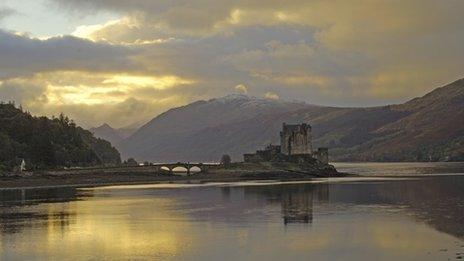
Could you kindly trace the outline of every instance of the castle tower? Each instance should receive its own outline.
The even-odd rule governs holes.
[[[287,155],[311,155],[313,151],[312,150],[312,139],[311,126],[305,123],[301,124],[293,125],[288,125],[285,123],[283,123],[283,128],[280,133],[281,143],[281,153]]]

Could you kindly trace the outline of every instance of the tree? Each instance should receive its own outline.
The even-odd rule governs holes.
[[[129,158],[128,160],[127,158],[127,165],[133,166],[137,166],[138,165],[137,161],[133,158]]]
[[[224,154],[221,158],[221,165],[222,165],[227,168],[228,167],[230,166],[231,162],[231,158],[228,154]]]

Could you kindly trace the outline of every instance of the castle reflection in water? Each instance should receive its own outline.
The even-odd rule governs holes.
[[[314,207],[322,203],[327,203],[329,200],[329,184],[319,184],[315,186],[311,185],[303,185],[297,184],[291,185],[272,186],[243,187],[245,195],[261,195],[269,201],[275,203],[280,202],[282,220],[285,225],[293,223],[304,223],[309,224],[313,222],[314,216]]]
[[[308,187],[296,187],[295,190],[290,190],[283,193],[281,203],[281,209],[283,221],[285,225],[292,223],[312,223],[313,219],[314,201],[327,201],[329,197],[329,188],[326,184],[326,186]]]

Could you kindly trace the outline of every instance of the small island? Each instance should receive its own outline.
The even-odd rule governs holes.
[[[269,145],[263,150],[259,150],[252,154],[244,154],[244,162],[234,166],[238,168],[249,169],[274,170],[302,173],[319,177],[325,177],[341,175],[333,166],[329,164],[329,159],[328,148],[319,148],[313,151],[312,138],[312,129],[310,125],[306,123],[291,125],[284,123],[280,135],[280,145]]]
[[[270,144],[262,150],[243,155],[243,162],[231,163],[228,156],[224,155],[219,166],[207,166],[207,172],[212,172],[233,175],[240,175],[241,178],[290,180],[297,179],[304,179],[316,177],[330,177],[345,176],[348,174],[340,173],[333,166],[329,164],[328,148],[319,148],[313,151],[312,138],[312,129],[310,125],[306,123],[298,124],[289,124],[283,123],[282,131],[280,133],[280,145],[276,145]]]

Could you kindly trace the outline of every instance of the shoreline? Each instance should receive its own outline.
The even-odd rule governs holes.
[[[179,175],[182,173],[171,173],[160,171],[156,166],[127,166],[125,167],[90,168],[61,170],[39,171],[32,173],[22,173],[22,175],[6,175],[0,176],[0,190],[9,190],[29,188],[81,187],[95,187],[100,186],[123,185],[155,184],[164,183],[191,183],[198,184],[216,182],[236,182],[254,180],[302,181],[309,180],[319,177],[335,176],[348,176],[352,174],[340,173],[333,171],[321,171],[317,170],[309,172],[305,172],[281,169],[264,169],[259,166],[252,169],[225,168],[211,169],[206,172],[195,172],[190,175]]]
[[[366,179],[369,180],[395,180],[419,178],[431,178],[439,176],[443,177],[450,176],[463,176],[464,173],[423,174],[419,175],[389,175],[373,176],[349,174],[327,177],[317,177],[308,175],[282,172],[276,172],[272,173],[254,173],[254,175],[246,176],[242,174],[194,174],[189,176],[171,175],[162,174],[142,175],[139,173],[133,173],[129,175],[112,174],[108,175],[93,175],[92,180],[89,179],[88,175],[82,174],[78,176],[71,175],[61,176],[57,179],[47,176],[12,177],[4,178],[0,178],[0,191],[8,191],[28,189],[47,189],[70,188],[89,188],[119,186],[146,185],[183,184],[199,185],[204,184],[217,183],[253,182],[266,184],[266,182],[274,183],[277,182],[287,183],[298,182],[306,182],[331,179],[331,181],[341,180],[346,181],[358,181]]]
[[[32,189],[64,188],[68,187],[81,188],[87,188],[107,186],[138,185],[165,184],[195,184],[218,183],[228,183],[248,181],[310,181],[317,177],[311,176],[293,175],[291,174],[286,177],[281,173],[277,174],[269,175],[264,174],[260,177],[256,175],[245,177],[233,174],[229,176],[213,174],[194,174],[189,176],[154,174],[150,176],[134,174],[130,175],[98,175],[90,178],[86,175],[77,177],[73,175],[62,176],[56,179],[52,177],[42,176],[16,177],[0,178],[0,190],[4,191],[9,190]]]

